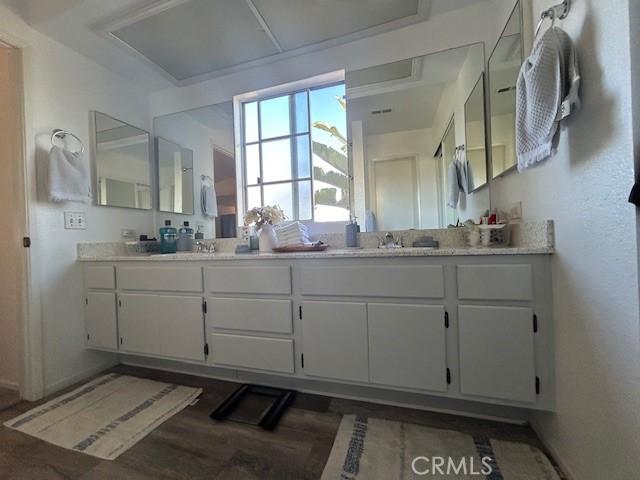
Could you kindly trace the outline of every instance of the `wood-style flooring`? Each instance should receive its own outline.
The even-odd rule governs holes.
[[[157,479],[262,479],[319,479],[329,455],[342,415],[352,413],[460,431],[471,434],[484,434],[494,438],[524,442],[543,448],[531,428],[456,416],[299,393],[275,431],[268,432],[256,427],[230,422],[213,422],[208,415],[239,384],[199,377],[120,365],[111,371],[162,381],[203,388],[203,394],[197,404],[184,410],[167,421],[114,461],[107,461],[60,448],[0,425],[0,479],[125,479],[130,480]],[[0,424],[34,407],[39,403],[22,402],[0,411]]]

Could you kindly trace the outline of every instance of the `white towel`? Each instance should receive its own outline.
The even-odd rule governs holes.
[[[77,202],[86,203],[90,201],[92,197],[91,190],[91,183],[89,169],[85,161],[81,152],[72,152],[57,146],[53,146],[49,153],[49,167],[48,177],[49,199],[53,202]]]
[[[310,242],[307,227],[299,222],[296,221],[285,225],[278,226],[275,230],[278,242],[278,246],[284,246],[303,245]]]
[[[218,217],[218,211],[217,198],[214,185],[209,182],[203,182],[201,186],[201,198],[202,212],[203,216],[208,217]]]
[[[457,208],[458,203],[460,194],[459,179],[459,171],[457,163],[454,159],[450,164],[448,168],[447,181],[447,205],[453,209]]]
[[[552,27],[539,37],[533,47],[532,53],[522,66],[517,83],[516,108],[516,146],[519,171],[530,167],[554,154],[559,140],[559,122],[580,108],[579,88],[581,80],[576,52],[572,41],[568,34],[559,28]]]

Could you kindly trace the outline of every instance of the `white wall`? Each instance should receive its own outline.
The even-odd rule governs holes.
[[[74,204],[55,205],[46,201],[44,182],[50,132],[54,128],[66,128],[79,135],[89,151],[89,110],[98,110],[146,130],[150,130],[148,94],[129,82],[33,30],[5,7],[0,7],[0,38],[23,49],[23,63],[26,110],[25,123],[28,196],[29,200],[29,226],[33,244],[30,253],[31,287],[29,304],[30,312],[26,328],[30,350],[27,394],[33,398],[54,390],[114,363],[115,356],[84,350],[83,284],[80,264],[76,260],[76,242],[113,241],[120,239],[120,228],[133,228],[139,233],[154,233],[154,220],[152,212]],[[66,210],[87,212],[87,231],[64,231],[62,214]]]
[[[233,136],[233,125],[229,129],[215,128],[209,128],[196,120],[186,112],[154,118],[154,135],[167,139],[185,148],[193,150],[194,205],[194,215],[171,214],[162,212],[158,213],[160,224],[166,219],[171,220],[174,226],[179,226],[185,221],[189,221],[191,226],[195,230],[198,225],[202,225],[205,238],[215,238],[215,223],[213,219],[203,216],[200,197],[201,175],[209,175],[212,179],[214,174],[213,153],[214,145],[229,152],[234,151]]]
[[[561,24],[575,41],[581,62],[583,110],[569,121],[562,135],[557,155],[541,166],[521,174],[515,172],[497,180],[493,186],[493,203],[504,208],[514,201],[522,200],[524,217],[530,220],[555,219],[557,253],[553,258],[557,409],[555,413],[532,415],[533,426],[570,475],[575,480],[626,479],[637,478],[640,467],[640,347],[636,210],[626,201],[634,178],[634,147],[633,143],[631,53],[637,63],[638,44],[630,51],[629,5],[635,3],[624,0],[580,0],[572,3],[571,13]],[[550,3],[545,0],[533,0],[534,17]],[[637,33],[637,23],[631,22],[631,30]]]

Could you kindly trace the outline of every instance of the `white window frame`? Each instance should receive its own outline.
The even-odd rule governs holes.
[[[236,161],[236,179],[238,196],[238,225],[244,225],[244,216],[247,210],[246,165],[244,154],[244,117],[243,104],[247,103],[290,94],[306,90],[327,87],[345,81],[345,70],[339,70],[297,81],[233,96],[234,120],[235,155]],[[313,189],[313,160],[311,157],[311,186],[312,218],[314,206]],[[306,179],[294,179],[290,181],[273,183],[293,183]],[[313,219],[304,222],[315,223]],[[311,146],[311,131],[309,131],[310,141]],[[332,224],[337,222],[322,222]],[[338,222],[342,225],[345,222]]]

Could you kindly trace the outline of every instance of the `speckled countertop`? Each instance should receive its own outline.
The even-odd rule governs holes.
[[[510,247],[508,248],[443,248],[439,249],[417,248],[385,249],[370,248],[356,249],[329,249],[323,252],[281,253],[264,253],[238,254],[226,252],[218,252],[213,254],[201,253],[187,253],[144,255],[79,256],[79,260],[84,262],[99,261],[107,262],[126,261],[158,262],[167,261],[209,261],[232,260],[293,259],[344,258],[404,257],[455,256],[504,255],[548,255],[554,253],[554,249],[550,247]]]

